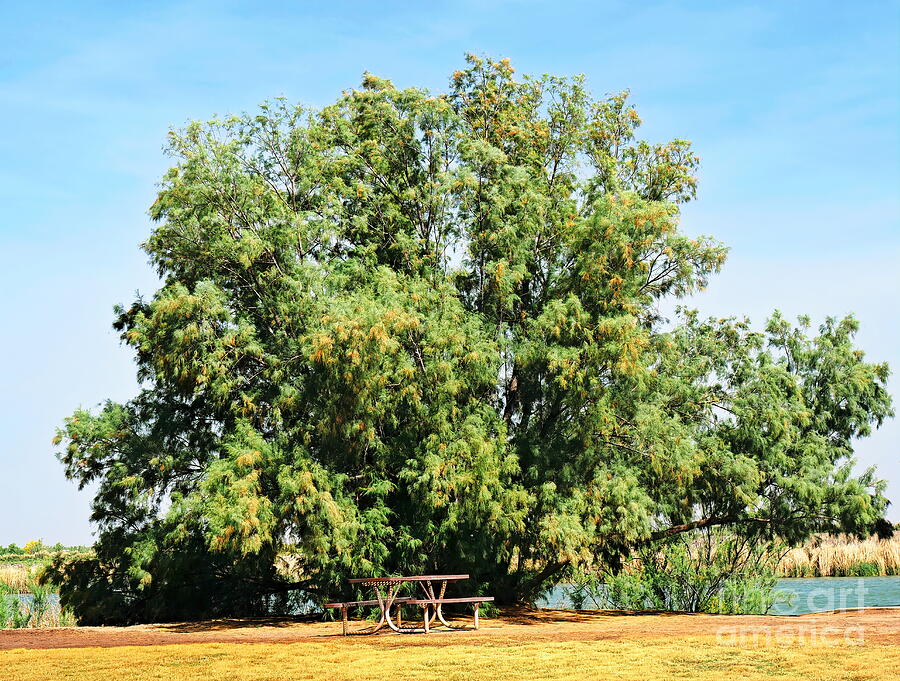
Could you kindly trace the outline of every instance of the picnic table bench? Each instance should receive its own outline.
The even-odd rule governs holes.
[[[374,634],[386,625],[392,630],[398,633],[429,633],[436,618],[443,625],[451,629],[479,629],[479,609],[482,603],[494,601],[494,597],[484,596],[445,598],[447,584],[468,579],[470,575],[458,574],[456,575],[423,575],[396,577],[369,577],[349,579],[349,583],[372,587],[377,597],[373,600],[351,601],[330,603],[326,604],[326,608],[341,609],[342,635],[355,634]],[[374,625],[352,632],[348,630],[347,612],[351,607],[379,606],[380,613],[379,621]],[[442,610],[444,604],[472,604],[474,610],[472,626],[465,625],[461,626],[448,623],[444,617]],[[402,621],[402,605],[413,605],[421,607],[423,611],[422,626],[404,627]],[[398,595],[399,591],[408,583],[418,583],[424,593],[424,597],[418,598]],[[436,592],[434,582],[440,582],[440,588]],[[392,618],[391,609],[396,606],[395,618]]]

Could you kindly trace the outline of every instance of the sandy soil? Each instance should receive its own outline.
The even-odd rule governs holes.
[[[730,637],[771,638],[788,643],[827,639],[844,639],[879,645],[900,645],[900,609],[879,609],[874,608],[797,616],[739,616],[692,614],[636,614],[589,611],[515,611],[498,618],[483,620],[481,630],[467,632],[436,630],[427,636],[419,635],[413,640],[428,645],[443,645],[464,643],[475,644],[526,641],[614,640],[668,637],[714,636],[726,643]],[[19,648],[41,649],[60,648],[135,646],[190,643],[285,643],[340,638],[340,622],[302,622],[286,619],[264,620],[221,620],[187,623],[143,625],[124,627],[81,627],[0,631],[0,650]],[[347,637],[348,642],[384,645],[407,645],[411,638],[384,630],[376,636]]]

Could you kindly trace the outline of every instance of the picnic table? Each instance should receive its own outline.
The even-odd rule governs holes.
[[[429,633],[435,620],[439,620],[442,625],[450,629],[479,629],[479,608],[482,603],[494,601],[493,597],[485,596],[445,598],[447,584],[468,579],[470,575],[464,574],[452,575],[428,575],[350,578],[349,583],[372,588],[376,598],[372,600],[340,602],[325,604],[326,608],[341,609],[342,635],[355,634],[375,634],[386,625],[392,630],[398,633]],[[352,632],[348,631],[347,613],[350,607],[377,606],[380,612],[379,621],[374,625]],[[470,604],[474,607],[473,626],[454,625],[447,622],[442,611],[443,604]],[[421,607],[423,611],[422,626],[402,626],[402,605],[413,605]],[[400,596],[400,591],[408,584],[418,584],[424,595],[420,598]],[[391,608],[395,608],[395,618],[391,614]],[[439,584],[437,591],[434,584]]]

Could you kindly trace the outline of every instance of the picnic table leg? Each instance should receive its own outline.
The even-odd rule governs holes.
[[[428,631],[428,626],[427,613],[424,628],[412,628],[402,629],[402,604],[396,601],[396,597],[400,590],[400,585],[389,587],[388,598],[384,601],[383,610],[383,615],[389,627],[394,631],[398,633],[419,633]],[[390,613],[390,608],[393,604],[397,606],[397,624],[392,621]]]
[[[379,606],[381,611],[381,620],[379,624],[379,628],[386,622],[391,629],[395,631],[400,631],[393,623],[390,618],[389,610],[396,597],[395,587],[389,584],[386,598],[382,597],[380,589],[376,586],[375,587],[377,598],[379,602]]]
[[[423,592],[426,599],[434,600],[434,595],[430,580],[426,580],[418,582]],[[423,619],[425,623],[424,626],[425,633],[428,633],[430,624],[430,620],[432,617],[430,613],[430,607],[426,604],[422,604],[423,612]]]
[[[466,625],[460,626],[453,625],[447,622],[442,613],[442,604],[437,604],[435,610],[435,614],[442,624],[448,628],[453,629],[466,629]],[[442,584],[438,599],[442,599],[444,597],[446,590],[447,582],[445,579]],[[431,588],[431,598],[434,599],[434,593],[429,581],[429,588]],[[476,618],[476,623],[474,628],[477,629],[477,615]]]
[[[375,625],[351,632],[348,629],[347,614],[347,607],[342,608],[342,627],[344,635],[369,635],[377,633],[383,627],[386,622],[384,602],[380,589],[375,585],[376,596],[381,608],[379,621]]]
[[[432,612],[425,612],[431,623],[437,618],[446,626],[450,627],[443,618],[441,608],[441,604],[434,604]],[[427,599],[436,600],[434,588],[431,580],[425,580],[420,583]],[[446,588],[447,580],[443,580],[439,596],[438,595],[437,599],[443,598]]]
[[[342,636],[355,635],[367,635],[376,633],[384,625],[384,617],[382,616],[379,622],[372,626],[355,631],[350,631],[348,617],[349,605],[345,604],[340,608],[341,612]]]
[[[442,580],[441,588],[438,596],[436,598],[433,584],[430,579],[420,583],[427,599],[436,600],[443,599],[446,592],[447,580]],[[443,615],[442,608],[442,604],[438,603],[434,605],[434,610],[430,617],[431,622],[437,619],[445,626],[450,629],[460,630],[469,628],[467,625],[459,626],[448,623]],[[478,616],[478,608],[480,603],[476,605],[473,629],[478,629],[479,625]]]
[[[449,628],[454,628],[448,623],[447,623],[442,613],[442,604],[438,603],[436,607],[436,614],[439,619],[443,625]],[[443,599],[446,591],[447,581],[443,579],[438,599]]]

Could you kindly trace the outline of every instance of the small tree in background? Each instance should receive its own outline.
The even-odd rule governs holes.
[[[601,561],[616,568],[638,547],[700,528],[726,527],[738,537],[779,537],[794,543],[817,531],[868,532],[884,512],[883,485],[871,470],[854,475],[851,444],[891,415],[886,365],[867,363],[853,344],[856,321],[830,319],[814,334],[775,315],[761,334],[736,319],[705,320],[683,311],[672,327],[658,313],[660,303],[701,289],[724,262],[726,248],[708,237],[689,237],[678,230],[679,204],[695,197],[698,159],[684,139],[656,145],[635,139],[640,117],[623,94],[595,101],[579,78],[515,77],[509,62],[470,58],[444,95],[405,89],[371,75],[327,109],[312,113],[278,99],[254,113],[190,126],[169,136],[174,163],[150,212],[158,224],[144,246],[164,282],[159,291],[118,310],[115,326],[136,355],[142,390],[132,401],[74,412],[57,435],[67,476],[81,485],[97,484],[92,517],[99,530],[94,557],[57,558],[48,574],[84,623],[267,613],[290,605],[291,597],[325,599],[341,595],[349,575],[465,571],[502,602],[527,601],[580,566]],[[292,578],[275,570],[277,556],[292,554]]]
[[[42,539],[28,541],[25,545],[22,550],[25,554],[34,554],[41,551],[45,550],[45,546]]]

